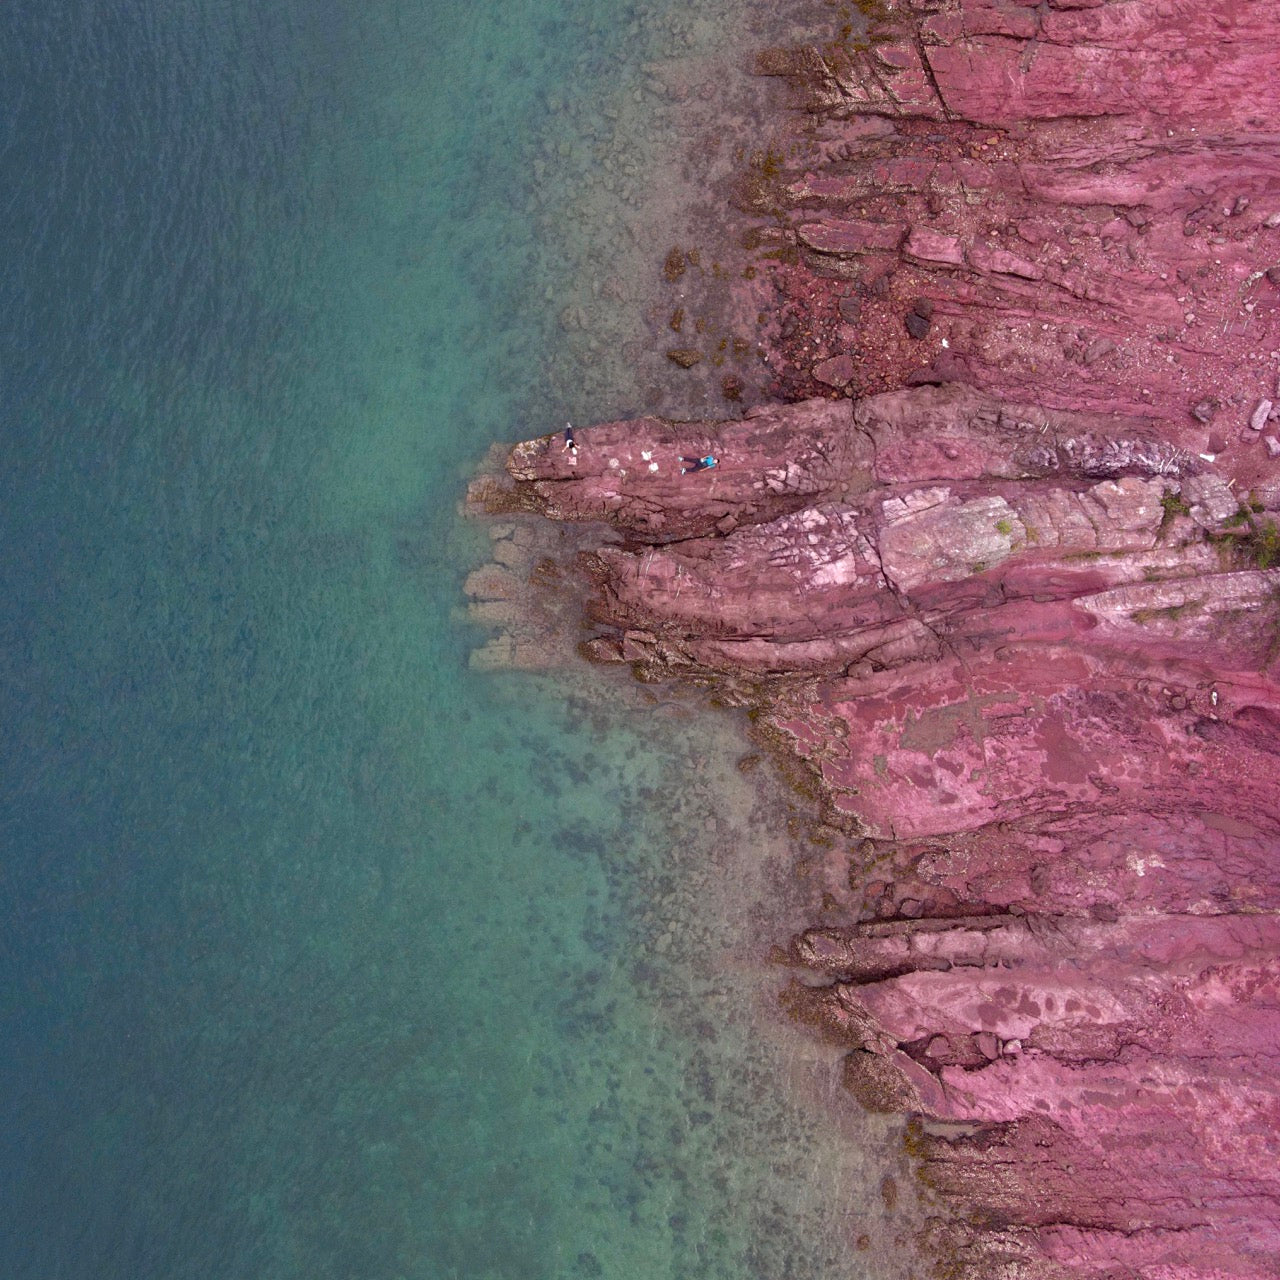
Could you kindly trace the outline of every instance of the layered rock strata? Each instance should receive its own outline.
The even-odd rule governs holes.
[[[844,1083],[866,1106],[909,1112],[923,1175],[953,1209],[934,1231],[937,1254],[969,1277],[1273,1277],[1280,1254],[1280,683],[1280,437],[1274,417],[1280,350],[1280,11],[1249,0],[913,0],[877,7],[868,34],[849,26],[829,45],[769,51],[759,68],[797,87],[793,141],[760,157],[734,190],[774,293],[761,333],[777,403],[723,423],[615,422],[580,431],[576,457],[546,437],[511,452],[506,486],[486,483],[475,496],[492,507],[537,512],[583,530],[551,573],[576,573],[588,592],[587,655],[652,679],[688,677],[753,710],[759,731],[794,760],[831,836],[822,919],[790,942],[788,1008],[846,1047]],[[679,458],[710,454],[716,468],[682,475]]]
[[[827,869],[829,918],[792,941],[791,961],[803,971],[788,1004],[847,1046],[845,1083],[865,1105],[913,1113],[926,1177],[962,1210],[938,1243],[980,1276],[1033,1259],[1042,1269],[1009,1274],[1271,1275],[1280,1249],[1280,1084],[1280,691],[1271,672],[1280,651],[1280,568],[1272,567],[1280,485],[1255,489],[1243,507],[1225,478],[1153,434],[1148,423],[1006,405],[966,387],[906,389],[857,402],[803,401],[721,424],[610,423],[582,431],[576,460],[549,437],[514,449],[505,503],[615,530],[580,566],[592,583],[590,656],[633,664],[642,677],[697,676],[755,708],[761,724],[808,764],[836,840]],[[682,476],[679,457],[716,455],[715,470]]]
[[[791,141],[762,155],[734,192],[740,205],[758,216],[756,236],[772,256],[779,295],[765,326],[775,392],[794,398],[837,391],[857,396],[917,381],[963,381],[1048,406],[1108,412],[1118,405],[1160,414],[1170,437],[1197,451],[1234,451],[1236,468],[1256,468],[1271,457],[1260,434],[1239,440],[1261,399],[1275,399],[1280,291],[1280,18],[1273,5],[1245,0],[910,0],[878,9],[869,34],[763,55],[762,69],[790,80],[805,111]]]

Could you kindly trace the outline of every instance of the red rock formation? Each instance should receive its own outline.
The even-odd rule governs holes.
[[[1195,452],[1231,452],[1233,471],[1251,482],[1270,456],[1259,434],[1239,439],[1259,401],[1275,398],[1280,331],[1280,51],[1275,6],[1250,0],[1105,0],[1029,5],[1008,0],[916,0],[886,7],[872,37],[767,56],[762,68],[792,78],[812,114],[804,132],[810,163],[806,171],[757,173],[737,193],[743,206],[771,216],[757,234],[794,265],[775,269],[781,293],[769,331],[778,391],[790,397],[829,393],[831,360],[852,357],[837,386],[854,396],[918,381],[963,381],[1049,407],[1091,409],[1139,408],[1162,419],[1167,436]]]
[[[581,431],[574,461],[550,438],[516,447],[508,464],[522,502],[565,520],[609,521],[625,538],[593,554],[595,658],[633,662],[647,674],[708,674],[756,705],[820,778],[828,822],[850,834],[854,854],[847,917],[795,939],[792,958],[813,974],[794,1006],[850,1045],[846,1083],[865,1103],[918,1113],[926,1176],[963,1206],[970,1225],[950,1228],[945,1247],[985,1276],[1005,1257],[1069,1263],[1073,1274],[1271,1275],[1280,1237],[1276,1151],[1280,1101],[1280,802],[1274,781],[1280,752],[1280,569],[1270,567],[1280,489],[1260,491],[1245,516],[1223,477],[1135,422],[1011,405],[953,386],[779,407],[725,424],[613,423]],[[681,476],[677,458],[713,451],[715,470]]]
[[[721,424],[611,423],[581,431],[575,460],[547,438],[513,450],[506,503],[615,529],[589,557],[595,659],[630,662],[646,677],[691,674],[754,706],[779,743],[808,763],[850,887],[832,917],[792,941],[792,1009],[847,1045],[845,1083],[866,1105],[911,1111],[924,1175],[956,1208],[933,1242],[965,1275],[982,1276],[1272,1277],[1280,1254],[1280,560],[1280,448],[1269,424],[1280,342],[1280,9],[1246,0],[918,0],[882,14],[872,40],[769,53],[761,69],[793,78],[813,119],[814,161],[806,173],[756,172],[737,192],[741,204],[771,215],[759,242],[782,249],[770,339],[779,393],[796,401]],[[717,468],[681,476],[677,458],[710,452]]]

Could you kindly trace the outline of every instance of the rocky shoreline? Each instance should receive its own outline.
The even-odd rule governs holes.
[[[830,44],[763,53],[759,70],[795,86],[794,144],[755,160],[727,195],[752,219],[750,288],[773,290],[757,335],[774,401],[722,422],[681,423],[653,417],[580,429],[576,456],[553,435],[524,443],[471,494],[476,507],[550,517],[565,532],[528,587],[526,534],[504,529],[498,563],[471,578],[478,618],[507,626],[484,660],[533,666],[547,658],[539,630],[562,629],[585,601],[584,653],[652,680],[686,679],[751,710],[759,730],[799,763],[829,839],[822,918],[787,944],[788,1009],[846,1047],[844,1084],[868,1108],[909,1112],[921,1175],[952,1209],[929,1243],[951,1274],[982,1276],[1266,1277],[1280,1252],[1280,802],[1274,780],[1280,747],[1280,444],[1272,413],[1280,364],[1280,15],[1245,0],[1063,0],[1042,4],[915,0],[874,8],[868,33],[850,23]],[[710,452],[717,468],[682,476],[678,458]]]

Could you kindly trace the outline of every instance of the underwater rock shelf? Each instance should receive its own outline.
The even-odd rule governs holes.
[[[576,458],[550,436],[514,448],[504,481],[478,485],[474,501],[582,526],[553,573],[585,584],[590,658],[631,665],[644,679],[695,679],[754,711],[758,729],[802,764],[832,841],[828,910],[787,949],[797,975],[787,1007],[845,1045],[845,1084],[867,1107],[909,1112],[922,1175],[954,1212],[930,1231],[937,1256],[971,1277],[1267,1277],[1280,1253],[1280,752],[1280,446],[1273,428],[1280,342],[1280,12],[1245,0],[1053,0],[1041,5],[915,0],[879,10],[866,37],[762,54],[760,69],[796,85],[795,145],[744,175],[733,198],[759,220],[754,235],[775,296],[763,330],[777,401],[732,421],[684,424],[653,417],[580,429]],[[510,606],[510,574],[496,590],[478,579],[472,594]],[[710,453],[716,468],[682,476],[678,458]]]

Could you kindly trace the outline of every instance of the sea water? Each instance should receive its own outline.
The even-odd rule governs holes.
[[[460,586],[481,541],[458,513],[466,481],[492,442],[637,407],[644,391],[624,367],[583,363],[583,325],[626,325],[628,253],[642,253],[653,139],[644,130],[646,60],[722,53],[736,8],[595,0],[272,0],[8,0],[0,16],[5,255],[0,262],[0,1004],[0,1274],[13,1280],[752,1277],[892,1275],[893,1220],[876,1190],[891,1136],[814,1102],[834,1072],[829,1054],[768,1030],[764,924],[751,908],[788,876],[777,810],[732,764],[744,747],[679,704],[649,706],[582,666],[551,680],[470,671]],[[631,149],[593,205],[581,186],[603,148]],[[588,274],[604,257],[622,280],[602,295]]]

